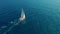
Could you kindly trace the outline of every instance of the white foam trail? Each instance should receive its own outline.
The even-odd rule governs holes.
[[[14,24],[5,32],[2,34],[5,34],[10,31],[11,31],[12,28],[18,25],[19,25],[20,22],[22,22],[22,24],[25,24],[25,14],[23,9],[22,7],[21,17],[17,20],[19,21],[15,20],[15,22],[12,21],[10,22]],[[16,23],[16,21],[17,21],[17,22]]]
[[[3,26],[0,28],[6,28],[8,26]]]
[[[4,34],[5,34],[10,31],[11,31],[11,29],[16,25],[12,25],[14,26],[11,26],[8,30],[3,33]]]
[[[10,24],[11,22],[11,24],[15,22],[11,21]]]
[[[3,33],[4,34],[5,34],[10,31],[12,30],[12,28],[18,25],[19,25],[20,21],[19,19],[17,23],[16,21],[8,30]],[[21,24],[26,24],[24,20],[24,23]]]
[[[18,25],[19,25],[20,21],[18,23],[14,23],[10,28],[9,26],[9,29],[2,34],[5,34],[10,31],[11,31],[12,28]]]

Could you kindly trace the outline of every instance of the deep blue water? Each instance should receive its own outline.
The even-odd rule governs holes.
[[[0,28],[2,26],[6,26],[4,25],[8,26],[8,24],[10,28],[11,24],[8,22],[16,20],[20,17],[21,12],[21,8],[23,8],[26,15],[26,24],[21,24],[21,23],[18,25],[12,28],[13,29],[5,34],[60,34],[60,1],[58,0],[0,0]],[[0,34],[2,34],[9,28],[7,27],[6,29],[0,30]]]

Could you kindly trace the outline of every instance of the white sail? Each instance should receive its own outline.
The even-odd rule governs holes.
[[[25,14],[23,8],[22,9],[21,16],[19,20],[22,21],[26,20],[25,19]]]

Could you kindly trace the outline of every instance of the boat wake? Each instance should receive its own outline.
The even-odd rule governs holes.
[[[11,21],[10,24],[13,24],[4,32],[3,33],[3,34],[7,34],[8,32],[12,30],[12,28],[13,28],[21,23],[24,24],[25,24],[25,17],[26,19],[25,14],[23,9],[22,7],[21,15],[19,19],[14,21]],[[6,28],[4,27],[6,26],[2,27],[2,28]]]

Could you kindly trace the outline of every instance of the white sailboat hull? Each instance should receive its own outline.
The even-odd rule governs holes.
[[[20,16],[20,21],[24,21],[25,19],[25,15],[24,14],[21,18]]]

